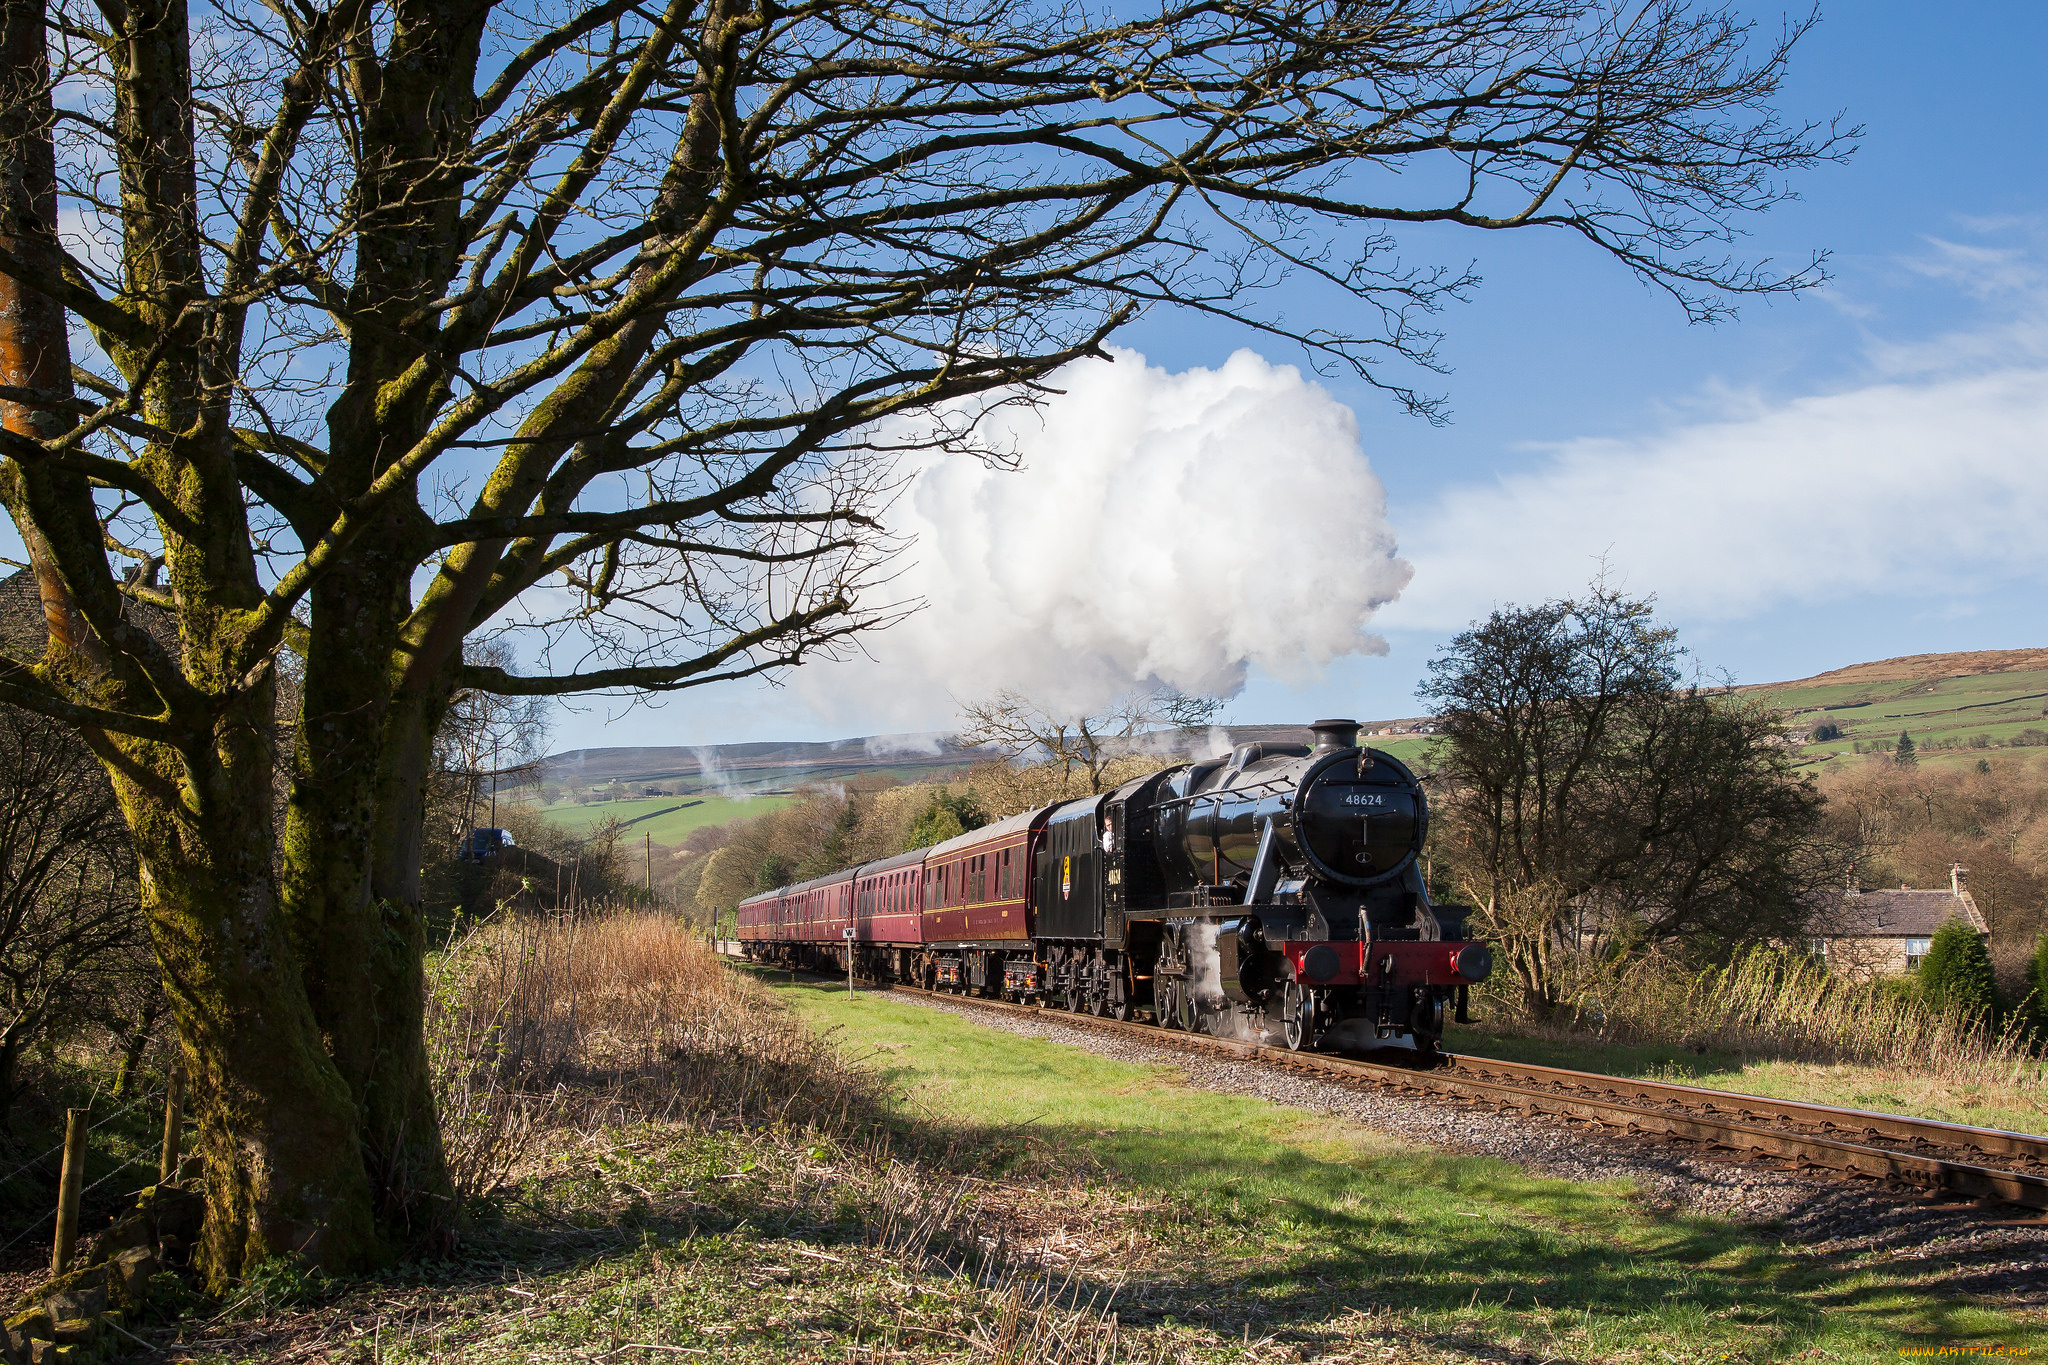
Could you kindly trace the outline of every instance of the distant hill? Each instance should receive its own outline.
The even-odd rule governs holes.
[[[1909,732],[1929,762],[1967,762],[1991,749],[2048,749],[2048,648],[1915,655],[1855,664],[1802,679],[1742,686],[1741,691],[1762,694],[1787,713],[1787,733],[1798,737],[1802,762],[1821,764],[1894,745],[1901,730]],[[805,784],[881,775],[902,782],[942,779],[995,756],[988,750],[964,747],[947,735],[875,735],[828,742],[768,742],[706,746],[639,746],[583,749],[551,756],[542,765],[545,780],[587,789],[622,784],[636,797],[648,791],[680,797],[786,794]],[[1312,741],[1306,725],[1231,725],[1218,736],[1196,731],[1186,738],[1190,753],[1206,756],[1226,735],[1229,742]],[[1417,730],[1426,718],[1362,721],[1369,744],[1414,762],[1431,741]],[[1805,738],[1825,724],[1838,728],[1839,736],[1815,741]]]
[[[682,795],[707,792],[752,793],[787,791],[803,783],[841,781],[862,775],[885,774],[909,782],[990,760],[992,752],[962,747],[948,737],[921,735],[869,736],[832,742],[765,742],[707,746],[645,746],[581,749],[550,756],[542,764],[543,779],[581,787],[603,787],[617,781],[631,788],[660,787]]]
[[[1995,750],[2048,748],[2048,648],[1916,655],[1852,665],[1800,680],[1747,686],[1787,712],[1787,731],[1802,738],[1831,725],[1841,733],[1802,744],[1801,759],[1817,765],[1895,746],[1900,733],[1910,733],[1925,762],[1966,764]]]
[[[885,735],[826,742],[767,742],[706,746],[645,746],[581,749],[550,756],[542,764],[542,780],[579,788],[605,788],[617,781],[636,797],[650,789],[680,797],[720,793],[729,795],[783,793],[809,783],[842,782],[861,776],[887,776],[903,782],[940,779],[996,757],[994,751],[962,746],[950,737],[929,735]],[[1248,725],[1221,727],[1230,744],[1259,741],[1313,742],[1306,725]],[[1370,737],[1371,744],[1405,758],[1427,740],[1406,734]],[[1206,756],[1221,740],[1203,731],[1188,734],[1189,752]],[[1366,721],[1365,730],[1411,729],[1424,721]]]

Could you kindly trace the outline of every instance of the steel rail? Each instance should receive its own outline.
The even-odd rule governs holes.
[[[2014,1157],[2048,1170],[2048,1137],[1873,1111],[1865,1111],[1708,1088],[1514,1062],[1460,1053],[1452,1058],[1454,1070],[1482,1079],[1498,1075],[1513,1083],[1545,1082],[1561,1089],[1597,1090],[1634,1099],[1729,1110],[1736,1114],[1810,1125],[1830,1134],[1835,1132]]]
[[[1050,1018],[1200,1052],[1222,1053],[1287,1069],[1318,1073],[1345,1083],[1427,1092],[1708,1145],[1978,1199],[2048,1210],[2048,1172],[2005,1169],[1951,1156],[1873,1145],[1872,1138],[1995,1157],[2012,1156],[2048,1167],[2048,1138],[1918,1119],[1476,1057],[1452,1056],[1448,1068],[1425,1070],[1341,1055],[1288,1049],[1038,1006],[892,984],[892,991],[954,1002],[995,1013]],[[1766,1126],[1771,1120],[1817,1125],[1822,1131]],[[1654,1107],[1643,1100],[1680,1108]]]

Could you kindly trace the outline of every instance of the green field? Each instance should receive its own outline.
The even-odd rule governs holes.
[[[846,1051],[880,1067],[925,1122],[1012,1135],[1010,1150],[1093,1172],[1136,1203],[1163,1204],[1209,1322],[1242,1323],[1245,1342],[1287,1338],[1313,1348],[1286,1357],[1246,1351],[1244,1359],[1425,1360],[1451,1345],[1458,1359],[1683,1362],[1897,1359],[1902,1347],[2040,1349],[2040,1326],[1954,1291],[1937,1262],[1797,1252],[1772,1229],[1647,1208],[1627,1182],[1590,1184],[1540,1177],[1502,1161],[1425,1148],[1337,1118],[1190,1087],[1175,1067],[1137,1065],[999,1031],[885,996],[808,981],[771,987]],[[1178,1298],[1171,1279],[1133,1296]]]
[[[744,800],[721,796],[650,797],[608,802],[559,803],[542,808],[541,814],[554,828],[574,836],[583,836],[609,815],[628,825],[624,834],[634,842],[649,834],[655,843],[676,847],[694,830],[763,815],[795,804],[796,796],[758,796]]]
[[[2048,732],[2048,668],[1929,678],[1911,676],[1823,683],[1811,687],[1792,684],[1758,688],[1771,704],[1785,710],[1788,726],[1806,732],[1826,721],[1841,727],[1841,738],[1801,746],[1800,757],[1810,765],[1821,765],[1855,755],[1859,742],[1867,752],[1875,743],[1894,744],[1902,730],[1912,735],[1924,764],[1968,764],[2000,747],[2026,754],[2048,752],[2037,744],[2014,745],[2026,731]]]
[[[1437,737],[1429,735],[1365,737],[1363,744],[1387,753],[1419,772],[1427,769],[1426,757]]]

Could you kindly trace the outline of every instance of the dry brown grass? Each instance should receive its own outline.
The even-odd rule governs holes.
[[[1088,1178],[1093,1168],[1012,1160],[1000,1180],[981,1169],[1001,1136],[950,1126],[919,1130],[877,1079],[670,919],[637,915],[594,920],[506,917],[480,927],[436,960],[428,1026],[450,1155],[475,1218],[460,1240],[464,1255],[408,1275],[348,1283],[300,1277],[272,1296],[152,1329],[169,1353],[265,1362],[382,1360],[389,1365],[608,1358],[633,1351],[631,1319],[694,1332],[719,1322],[743,1359],[777,1358],[790,1322],[865,1321],[861,1348],[869,1359],[1152,1365],[1243,1356],[1239,1343],[1184,1329],[1132,1329],[1119,1322],[1121,1280],[1157,1255],[1148,1233],[1163,1212]]]
[[[650,913],[594,919],[518,916],[489,921],[440,957],[431,976],[428,1032],[444,1135],[460,1195],[471,1200],[503,1184],[551,1130],[640,1120],[687,1121],[703,1127],[775,1125],[841,1135],[874,1118],[882,1107],[880,1085],[719,961],[710,948],[673,919]]]
[[[2036,1093],[2048,1088],[2048,1066],[2017,1021],[1998,1028],[1982,1016],[1958,1007],[1937,1009],[1910,995],[1875,984],[1848,982],[1830,976],[1819,961],[1799,954],[1758,947],[1723,967],[1695,971],[1653,954],[1611,960],[1575,953],[1559,960],[1563,1006],[1546,1020],[1531,1016],[1507,977],[1497,977],[1488,1013],[1530,1032],[1725,1052],[1746,1058],[1898,1068],[1955,1085],[1980,1085]]]

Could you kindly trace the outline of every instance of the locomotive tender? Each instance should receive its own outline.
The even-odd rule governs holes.
[[[1462,1020],[1466,990],[1491,972],[1490,950],[1465,937],[1464,911],[1431,905],[1416,863],[1427,833],[1427,800],[1411,770],[1386,752],[1358,747],[1356,721],[1323,720],[1311,726],[1316,744],[1248,743],[1221,757],[1150,773],[1106,794],[1070,800],[1011,816],[946,842],[749,898],[739,905],[738,936],[748,957],[1015,1000],[1042,1000],[1123,1020],[1147,1011],[1161,1026],[1218,1033],[1279,1033],[1288,1048],[1406,1042],[1433,1053],[1453,1002]]]

